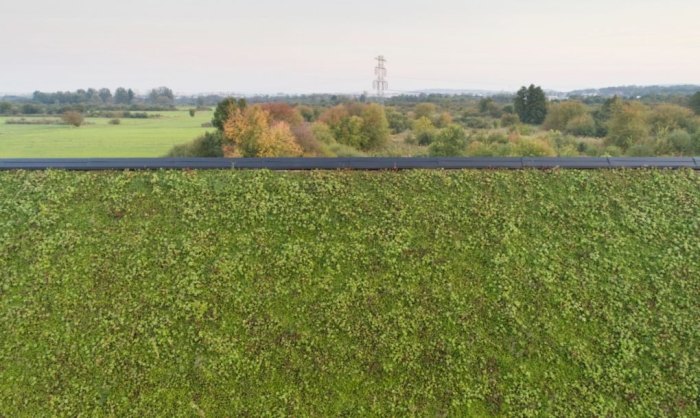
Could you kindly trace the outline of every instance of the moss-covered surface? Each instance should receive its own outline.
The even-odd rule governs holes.
[[[277,173],[262,171],[122,172],[80,173],[50,172],[0,172],[0,416],[273,416],[404,415],[698,416],[700,387],[700,178],[691,171],[442,171]]]

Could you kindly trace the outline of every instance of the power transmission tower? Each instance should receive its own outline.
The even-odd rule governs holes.
[[[377,92],[377,96],[382,105],[384,101],[384,94],[388,87],[388,82],[386,81],[387,71],[385,65],[386,61],[383,55],[379,55],[381,56],[376,57],[377,62],[377,66],[375,68],[375,74],[377,78],[373,83],[373,87]]]

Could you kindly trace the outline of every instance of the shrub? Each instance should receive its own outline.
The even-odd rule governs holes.
[[[20,108],[20,113],[23,114],[27,115],[32,114],[39,114],[43,112],[44,108],[41,106],[36,104],[26,103],[27,104],[23,104]]]
[[[493,126],[492,121],[486,118],[480,117],[476,117],[468,116],[466,117],[462,117],[461,122],[467,127],[475,129],[491,129]]]
[[[314,134],[312,127],[309,123],[304,123],[291,128],[292,131],[305,156],[324,156],[328,157],[333,156],[333,154],[325,143],[318,140]]]
[[[414,109],[415,119],[419,119],[423,117],[427,118],[431,120],[436,112],[437,112],[437,108],[435,104],[431,103],[421,103],[416,105]]]
[[[84,122],[84,118],[81,112],[74,111],[66,111],[61,117],[64,122],[75,127],[80,127]]]
[[[551,157],[557,155],[554,149],[548,143],[541,139],[529,139],[525,138],[516,143],[513,150],[515,155],[525,157]]]
[[[386,116],[392,133],[397,134],[404,132],[410,128],[410,123],[409,119],[406,114],[403,113],[389,107],[386,112]]]
[[[450,125],[450,126],[441,130],[437,135],[435,139],[429,148],[429,152],[430,156],[463,156],[467,145],[467,138],[465,130],[457,125]]]
[[[169,157],[222,157],[224,156],[222,148],[222,135],[219,131],[212,133],[206,133],[199,137],[188,143],[174,146],[166,156]]]
[[[122,116],[123,118],[136,119],[147,119],[153,117],[160,117],[160,115],[157,115],[149,116],[149,114],[145,112],[137,112],[125,111]]]
[[[544,130],[552,130],[565,131],[572,120],[579,118],[587,114],[586,108],[583,103],[576,101],[567,101],[559,103],[554,103],[549,106],[549,111],[543,125]]]
[[[329,126],[336,141],[340,143],[365,150],[376,149],[385,145],[389,137],[389,125],[383,107],[377,104],[348,103],[344,105],[339,105],[329,109],[320,116],[319,120]]]
[[[444,128],[452,124],[453,120],[451,115],[447,112],[442,112],[434,118],[434,125],[439,128]]]
[[[597,131],[595,120],[593,118],[590,114],[584,114],[579,116],[575,117],[568,121],[565,128],[565,132],[578,136],[595,136]]]
[[[421,117],[413,122],[412,130],[411,134],[414,139],[415,137],[415,142],[421,145],[425,146],[431,144],[434,140],[438,132],[437,128],[433,124],[429,118],[425,117]]]
[[[637,143],[628,148],[625,154],[631,157],[648,157],[656,155],[656,151],[653,145],[648,143],[644,142],[642,143]]]
[[[366,154],[359,150],[353,147],[343,144],[337,142],[330,145],[329,146],[330,151],[338,157],[365,157]]]
[[[121,122],[121,120],[117,118],[113,118],[115,119],[111,119],[108,123],[111,125],[119,125]]]
[[[501,117],[500,122],[501,120],[501,126],[506,127],[514,126],[520,123],[520,120],[518,115],[517,114],[509,113],[504,113]]]
[[[326,144],[331,144],[336,142],[332,131],[328,125],[322,122],[315,122],[311,127],[312,131],[314,135],[317,140]]]
[[[194,117],[196,113],[196,109],[189,109],[189,111],[188,112],[191,117]]]
[[[686,131],[682,129],[677,129],[672,132],[668,135],[667,140],[672,149],[677,153],[688,155],[692,154],[697,150],[695,142],[693,137]]]
[[[607,146],[609,147],[605,147],[603,156],[612,157],[619,157],[623,155],[623,151],[621,148],[614,146]]]

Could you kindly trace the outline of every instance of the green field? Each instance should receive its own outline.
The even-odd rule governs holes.
[[[78,128],[62,125],[13,125],[4,123],[8,119],[17,119],[20,117],[0,117],[0,158],[65,157],[162,157],[175,145],[187,142],[206,132],[208,128],[201,128],[202,123],[211,121],[212,112],[199,111],[191,118],[186,110],[150,112],[148,113],[161,114],[161,118],[141,119],[122,118],[120,125],[110,125],[108,118],[86,118],[87,124]]]
[[[275,173],[267,171],[91,172],[0,172],[0,416],[638,416],[699,416],[700,388],[700,177],[692,171],[554,171],[444,171]]]

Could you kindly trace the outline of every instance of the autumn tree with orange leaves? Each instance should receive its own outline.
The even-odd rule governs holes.
[[[228,157],[235,157],[239,156],[248,157],[289,157],[302,155],[302,149],[296,141],[288,123],[273,120],[269,112],[257,105],[243,109],[236,109],[232,111],[224,125],[224,155]]]

